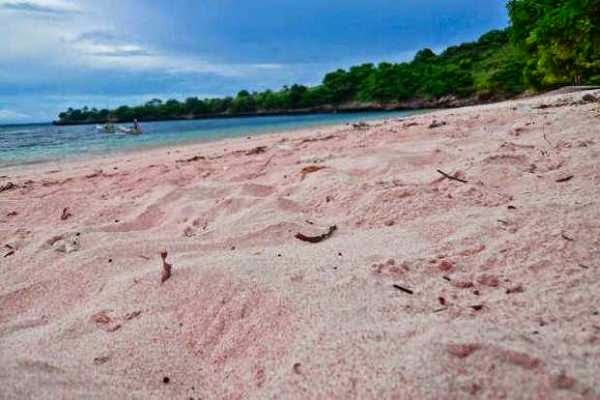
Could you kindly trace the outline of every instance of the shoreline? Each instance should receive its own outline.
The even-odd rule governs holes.
[[[270,141],[277,139],[284,140],[289,137],[292,139],[296,136],[309,135],[316,133],[324,134],[348,128],[348,123],[343,124],[323,125],[313,127],[274,131],[247,136],[242,136],[203,141],[199,140],[187,143],[172,144],[166,145],[158,144],[152,147],[121,150],[101,154],[95,153],[78,156],[74,158],[47,160],[23,164],[19,164],[3,167],[7,170],[26,170],[38,167],[55,169],[63,166],[67,169],[85,167],[95,163],[104,164],[122,162],[132,158],[143,159],[157,157],[164,154],[171,155],[171,153],[178,154],[183,156],[203,150],[210,151],[218,151],[216,147],[227,146],[237,146],[245,144],[255,144],[255,142]],[[377,120],[370,121],[386,121],[386,119]]]
[[[60,159],[37,161],[25,164],[15,164],[2,168],[7,172],[19,175],[20,170],[25,171],[36,169],[40,167],[53,170],[59,169],[63,166],[71,168],[84,168],[92,163],[107,165],[112,162],[131,162],[132,158],[144,159],[161,156],[165,150],[168,155],[172,153],[179,154],[190,154],[207,147],[209,152],[214,147],[219,147],[223,144],[237,146],[248,141],[247,136],[226,138],[219,138],[215,140],[197,141],[186,143],[163,145],[158,145],[148,148],[128,149],[100,154],[85,154],[75,158]],[[492,103],[473,105],[463,107],[428,110],[419,111],[403,119],[413,119],[422,115],[428,116],[443,115],[455,112],[466,113],[476,110],[485,110],[490,108],[503,107],[511,108],[521,105],[544,103],[544,98],[563,97],[580,92],[598,92],[598,88],[587,89],[565,87],[565,88],[537,95],[511,99]],[[269,142],[276,139],[283,140],[292,135],[309,135],[317,133],[326,135],[334,131],[347,129],[350,122],[341,124],[323,125],[263,133],[249,136],[254,139],[260,138]],[[391,120],[384,118],[370,120],[370,122],[381,122]],[[9,177],[5,172],[1,175]]]
[[[322,121],[324,122],[306,127],[293,127],[285,129],[276,129],[258,133],[246,134],[234,137],[202,138],[198,137],[182,143],[173,144],[157,143],[146,144],[141,148],[119,149],[110,150],[103,152],[91,152],[79,155],[73,154],[69,154],[62,158],[39,160],[33,160],[22,162],[16,162],[12,164],[1,165],[0,168],[17,168],[21,166],[46,164],[49,163],[53,164],[80,161],[85,158],[87,160],[101,159],[112,156],[123,155],[139,152],[158,150],[162,148],[191,146],[212,143],[217,143],[225,140],[244,139],[248,136],[256,137],[268,135],[284,135],[304,131],[309,132],[316,129],[335,128],[342,128],[357,122],[347,122],[343,123]],[[383,121],[392,118],[383,111],[379,117],[377,112],[373,112],[372,116],[364,120],[368,122],[379,121]],[[436,110],[423,109],[425,110],[416,110],[413,115],[420,115],[429,113]],[[39,125],[51,125],[48,123]],[[389,112],[394,114],[394,111]]]
[[[598,297],[587,294],[599,292],[600,185],[598,123],[600,119],[600,90],[584,93],[549,95],[347,126],[341,125],[147,150],[93,159],[3,169],[0,184],[0,375],[6,399],[29,398],[147,398],[226,398],[230,399],[383,398],[564,398],[584,400],[600,397],[597,381],[600,363]],[[172,266],[172,274],[164,280],[164,260]]]

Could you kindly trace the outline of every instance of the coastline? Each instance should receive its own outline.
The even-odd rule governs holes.
[[[161,142],[151,143],[144,143],[141,148],[130,148],[92,151],[81,154],[66,154],[61,157],[21,161],[16,160],[12,163],[0,163],[0,168],[13,168],[28,165],[38,165],[47,163],[60,164],[80,160],[88,160],[100,159],[120,154],[125,155],[141,151],[146,151],[163,148],[174,147],[178,147],[203,144],[236,138],[235,136],[229,137],[207,137],[199,136],[195,138],[189,138],[180,143],[170,144]],[[398,115],[391,110],[389,113],[385,112],[374,112],[371,114],[365,115],[363,119],[354,121],[342,122],[332,121],[326,120],[312,124],[309,126],[296,126],[283,128],[273,127],[261,132],[253,132],[239,136],[239,138],[256,137],[275,134],[287,134],[300,131],[308,133],[316,129],[321,129],[333,127],[346,127],[352,124],[367,121],[382,121],[387,119],[402,118],[406,116]],[[418,115],[427,113],[434,110],[425,109],[414,111],[414,115]],[[36,126],[51,125],[48,123],[44,124],[35,124]],[[175,137],[179,138],[180,134]]]
[[[382,112],[405,111],[425,111],[433,109],[447,109],[496,103],[510,98],[503,96],[489,96],[485,98],[477,96],[465,97],[457,97],[453,95],[449,95],[440,98],[428,99],[417,98],[399,102],[387,103],[365,102],[367,103],[354,102],[337,105],[327,105],[303,109],[299,109],[268,111],[261,111],[249,113],[224,113],[193,115],[184,115],[174,118],[139,118],[139,122],[185,121],[194,120],[217,119],[248,118],[271,116],[289,116],[345,113]],[[106,120],[73,121],[66,121],[56,120],[51,123],[58,126],[88,125],[106,123]],[[113,123],[131,123],[133,119],[112,120]]]
[[[362,398],[460,398],[471,395],[483,397],[592,399],[600,395],[597,388],[598,298],[600,287],[597,240],[600,235],[600,189],[598,132],[600,89],[591,92],[550,95],[434,112],[352,126],[339,125],[114,154],[87,159],[3,168],[0,180],[0,311],[0,377],[6,398],[76,397],[82,393],[95,398]],[[174,274],[161,285],[161,251],[166,249]],[[334,225],[335,233],[319,243],[302,242],[297,233],[317,238]]]
[[[199,139],[193,142],[166,145],[158,144],[149,148],[137,149],[128,149],[105,153],[93,153],[66,159],[57,159],[37,161],[31,163],[10,165],[4,168],[8,170],[20,170],[37,169],[37,167],[41,167],[45,169],[54,169],[64,167],[64,169],[78,168],[87,168],[102,164],[107,165],[111,163],[121,163],[133,159],[140,161],[147,159],[153,159],[161,156],[175,154],[183,156],[202,151],[202,150],[217,151],[218,147],[225,146],[233,144],[239,147],[243,143],[253,144],[249,142],[247,137],[234,137],[230,138],[207,139],[203,140]],[[282,139],[286,137],[294,135],[311,134],[316,130],[320,132],[324,130],[335,130],[345,127],[346,124],[307,128],[289,129],[278,131],[258,134],[250,137],[256,139],[260,138],[272,140],[276,138]]]

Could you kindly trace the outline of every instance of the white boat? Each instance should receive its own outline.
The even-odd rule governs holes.
[[[96,125],[96,129],[105,133],[115,133],[116,131],[116,129],[114,125],[110,124],[106,124],[104,125]]]
[[[132,127],[131,128],[125,127],[120,127],[122,126],[118,127],[119,131],[124,133],[134,135],[138,135],[143,133],[142,129],[140,128],[137,129]]]

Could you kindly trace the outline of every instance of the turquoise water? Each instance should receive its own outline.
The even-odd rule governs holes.
[[[352,113],[318,114],[294,116],[280,116],[182,121],[171,121],[143,123],[144,134],[137,136],[121,134],[107,134],[98,130],[95,125],[63,126],[55,126],[48,124],[0,126],[0,167],[53,160],[58,160],[123,151],[203,141],[212,141],[224,138],[239,137],[299,129],[304,128],[378,119],[404,117],[415,112],[370,112],[368,113]]]

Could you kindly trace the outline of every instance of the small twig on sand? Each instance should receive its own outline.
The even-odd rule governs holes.
[[[250,150],[245,153],[245,155],[251,155],[260,154],[266,152],[268,147],[266,146],[257,146]]]
[[[261,168],[261,170],[263,170],[270,164],[272,160],[275,156],[276,155],[272,155],[272,156],[268,158],[266,162],[265,162]]]
[[[0,185],[0,192],[11,190],[17,188],[18,186],[11,182],[7,182],[6,184],[2,185]]]
[[[15,254],[15,249],[12,245],[8,244],[6,244],[5,247],[6,248],[8,249],[7,253],[2,256],[5,258],[11,256]]]
[[[555,182],[559,183],[566,182],[570,180],[575,176],[572,175],[567,176],[562,178],[557,179]]]
[[[68,218],[73,215],[68,211],[68,208],[64,208],[61,215],[60,219],[63,220],[69,219]]]
[[[508,294],[520,293],[524,292],[524,289],[522,285],[516,285],[518,286],[511,287],[506,289],[505,293]]]
[[[299,144],[308,143],[308,142],[325,141],[333,139],[337,137],[336,135],[327,135],[329,136],[311,138],[307,138],[300,141]]]
[[[325,233],[317,236],[307,236],[301,233],[296,233],[295,237],[300,240],[312,243],[318,243],[328,238],[337,230],[337,227],[338,226],[334,225],[329,227],[328,232]]]
[[[561,237],[566,240],[572,242],[576,239],[570,238],[572,237],[567,236],[565,232],[561,232]]]
[[[161,284],[168,280],[171,276],[172,265],[166,262],[166,259],[168,254],[169,253],[165,250],[160,253],[160,255],[163,263],[162,268],[161,280]]]
[[[410,289],[406,288],[396,284],[394,284],[393,287],[399,290],[412,295],[413,293],[414,295],[414,291]]]
[[[450,175],[443,171],[439,169],[435,170],[446,178],[450,180],[454,180],[463,183],[468,183],[468,181],[454,176]]]
[[[352,123],[352,127],[355,129],[367,129],[370,127],[368,123],[361,121],[360,121],[356,123]]]
[[[205,156],[197,155],[190,158],[184,159],[176,160],[176,163],[188,163],[197,161],[202,160],[206,160],[206,158]]]
[[[545,133],[543,133],[543,137],[550,147],[552,148],[554,147],[547,137]],[[543,126],[542,124],[542,128],[543,130]]]
[[[447,123],[445,121],[441,121],[433,120],[429,126],[427,127],[430,129],[439,128],[437,127],[445,126]]]
[[[324,166],[314,165],[310,165],[305,167],[300,171],[301,179],[302,180],[304,180],[306,176],[307,175],[311,173],[316,172],[325,168]]]

